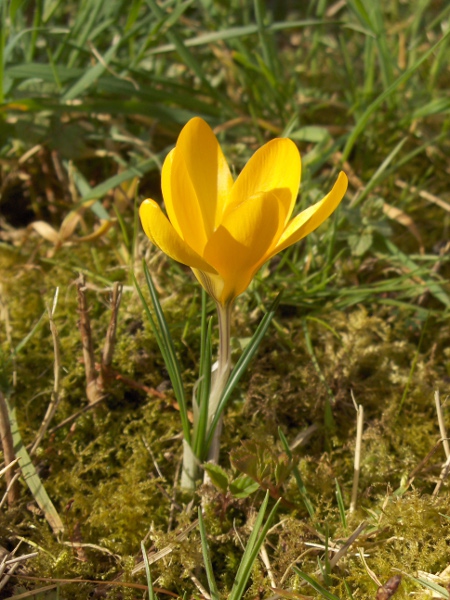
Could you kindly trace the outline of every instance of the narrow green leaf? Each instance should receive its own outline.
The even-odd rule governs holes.
[[[347,593],[350,599],[351,600],[355,600],[349,585],[347,582],[347,581],[344,580],[344,585]]]
[[[361,194],[356,196],[349,206],[356,206],[362,202],[367,197],[374,187],[378,185],[388,173],[386,173],[389,166],[408,140],[408,136],[405,135],[395,147],[391,151],[381,164],[365,186]]]
[[[46,312],[45,310],[37,322],[33,327],[31,331],[20,341],[14,349],[12,353],[16,355],[20,353],[20,352],[37,331],[42,323],[44,318],[47,314],[47,310]]]
[[[211,600],[219,600],[220,596],[218,590],[212,566],[210,554],[210,550],[208,545],[206,531],[203,519],[202,510],[200,506],[198,509],[198,517],[201,540],[202,551],[204,562],[206,572],[207,576]]]
[[[212,96],[222,104],[224,108],[227,108],[229,104],[228,100],[212,86],[207,78],[201,65],[185,45],[181,37],[172,29],[166,32],[166,36],[175,47],[183,63],[187,65],[196,75],[207,89]],[[156,17],[162,21],[167,17],[163,10],[156,2],[155,0],[147,0],[147,2]]]
[[[87,89],[92,86],[95,81],[104,73],[108,64],[112,59],[116,53],[120,43],[117,39],[102,57],[102,60],[97,62],[95,66],[87,70],[81,78],[71,87],[67,91],[61,98],[62,102],[67,102],[68,100],[72,100],[78,97]]]
[[[232,39],[236,39],[258,33],[258,25],[254,24],[237,26],[213,32],[209,32],[183,41],[185,47],[189,48]],[[284,21],[269,24],[266,28],[268,31],[273,32],[317,26],[323,26],[324,22],[320,19],[310,19],[299,21]],[[176,51],[176,45],[172,43],[158,46],[149,50],[149,55],[166,53]],[[327,25],[338,24],[338,21],[327,21]]]
[[[450,595],[448,590],[442,586],[438,584],[421,578],[417,578],[406,573],[404,573],[407,577],[414,581],[423,587],[427,588],[432,591],[439,594],[441,596],[446,599],[450,598]]]
[[[416,109],[415,110],[412,116],[412,120],[424,118],[437,114],[442,114],[450,112],[450,98],[442,97],[444,98],[436,98],[428,102],[424,105]]]
[[[135,276],[133,272],[132,276],[134,283],[160,350],[170,378],[179,407],[184,439],[190,446],[191,440],[190,425],[187,412],[187,408],[180,368],[168,326],[158,299],[157,293],[145,262],[144,260],[144,271],[148,288],[150,292],[152,302],[156,315],[156,323]]]
[[[276,54],[274,51],[274,46],[269,37],[265,21],[265,2],[261,0],[254,0],[254,10],[258,28],[258,32],[264,60],[265,64],[269,69],[272,77],[276,80],[277,75]]]
[[[212,319],[206,320],[206,292],[202,291],[202,324],[201,328],[202,332],[198,395],[197,409],[193,435],[193,446],[194,454],[201,460],[205,460],[207,456],[207,447],[205,443],[209,412],[209,403],[211,388],[212,350]]]
[[[339,600],[341,599],[327,590],[319,583],[307,574],[301,571],[301,570],[294,566],[293,569],[298,576],[300,577],[310,585],[322,596],[327,600]]]
[[[324,419],[325,427],[328,434],[335,428],[335,423],[331,408],[332,403],[335,401],[333,393],[323,373],[316,356],[315,353],[307,324],[306,318],[302,318],[302,326],[305,338],[306,347],[310,356],[311,360],[319,378],[323,384],[327,391],[327,395],[325,404]]]
[[[142,540],[141,545],[141,551],[143,556],[143,560],[145,567],[147,583],[148,586],[149,600],[157,600],[154,592],[149,562],[148,559],[147,552],[145,548],[144,542]]]
[[[9,9],[9,15],[12,22],[14,23],[18,10],[22,7],[25,2],[25,0],[10,0]],[[7,2],[4,2],[5,5],[7,5]]]
[[[347,531],[347,522],[346,515],[345,506],[342,494],[337,478],[335,480],[336,488],[336,492],[335,492],[337,500],[340,517],[342,526],[345,532]]]
[[[450,307],[450,298],[438,281],[432,279],[424,273],[422,273],[420,267],[408,256],[402,252],[400,250],[390,239],[384,239],[385,243],[390,253],[392,258],[394,258],[409,271],[410,276],[420,276],[423,280],[429,291],[434,297],[447,307]]]
[[[280,499],[275,505],[269,515],[263,528],[260,530],[264,518],[268,503],[269,497],[269,493],[267,492],[263,503],[261,507],[254,525],[253,530],[248,541],[236,575],[230,595],[228,600],[241,600],[243,595],[255,561],[269,530],[279,504]]]
[[[43,511],[45,517],[55,534],[61,534],[64,530],[64,526],[58,513],[47,493],[41,479],[38,475],[22,439],[18,426],[15,406],[11,406],[7,398],[5,398],[7,406],[16,457],[19,459],[19,463],[24,479],[40,509]]]
[[[140,163],[137,165],[129,168],[119,174],[112,177],[106,180],[102,183],[92,188],[83,195],[82,202],[96,198],[101,198],[110,190],[133,177],[141,177],[146,173],[157,166],[165,155],[170,150],[168,149],[159,155],[158,155]]]
[[[417,62],[403,73],[371,103],[357,122],[353,130],[348,138],[342,154],[342,161],[345,162],[348,158],[359,136],[364,130],[370,118],[375,111],[397,88],[408,80],[415,72],[436,50],[439,46],[450,34],[450,29],[441,38],[441,39],[428,49]]]
[[[305,507],[308,512],[309,516],[313,519],[315,515],[315,510],[313,505],[309,498],[308,494],[299,470],[297,466],[295,465],[292,470],[295,479]],[[292,459],[292,453],[287,440],[283,432],[279,426],[278,430],[279,436],[285,451],[289,458]]]
[[[0,28],[0,104],[4,102],[5,98],[4,82],[5,74],[5,66],[6,58],[7,54],[5,50],[6,38],[7,7],[7,2],[4,0],[0,7],[0,21],[1,19]]]

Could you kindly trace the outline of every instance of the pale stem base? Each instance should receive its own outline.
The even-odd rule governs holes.
[[[225,306],[217,303],[217,308],[219,327],[219,346],[217,366],[209,401],[208,427],[211,424],[218,407],[223,392],[228,380],[231,368],[231,337],[230,333],[231,327],[231,317],[233,302]],[[207,460],[216,463],[218,462],[220,446],[220,438],[222,430],[222,419],[221,417],[214,432]]]
[[[231,315],[233,304],[231,303],[225,306],[217,303],[217,309],[219,328],[219,346],[218,353],[217,368],[214,374],[208,406],[208,428],[211,425],[230,374],[231,366],[231,344],[230,331]],[[183,439],[183,464],[181,480],[181,487],[187,490],[194,490],[196,481],[199,473],[200,464],[198,459],[187,442]],[[222,417],[218,423],[214,432],[208,456],[208,460],[214,463],[218,462],[220,447],[220,438],[222,430]],[[205,475],[205,482],[209,481],[206,473]]]

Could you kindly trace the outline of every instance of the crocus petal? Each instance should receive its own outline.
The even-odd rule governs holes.
[[[146,234],[152,242],[173,259],[190,267],[214,274],[216,273],[215,269],[184,242],[162,211],[156,202],[148,199],[141,204],[139,211],[142,225]]]
[[[348,178],[344,172],[340,172],[338,178],[331,191],[319,202],[309,207],[291,220],[282,235],[274,250],[270,254],[269,258],[289,246],[295,243],[313,231],[323,223],[334,211],[340,203],[346,192],[348,184]]]
[[[195,276],[199,282],[210,296],[217,302],[223,305],[227,303],[223,299],[223,292],[225,283],[221,276],[212,274],[193,268],[192,270]]]
[[[193,187],[195,191],[202,216],[203,227],[208,238],[219,225],[222,218],[223,212],[233,181],[228,165],[216,137],[207,123],[197,117],[190,120],[181,131],[176,146],[176,156],[180,155],[184,160]],[[177,198],[177,203],[183,199]]]
[[[265,192],[270,190],[285,189],[285,193],[280,198],[285,204],[286,220],[290,217],[298,194],[301,172],[301,162],[299,152],[294,142],[286,138],[277,138],[267,143],[255,152],[243,169],[233,186],[228,208],[232,210],[242,202],[258,193]]]
[[[161,174],[161,186],[166,210],[170,221],[180,236],[182,236],[180,225],[174,207],[174,203],[171,184],[172,178],[172,168],[175,150],[175,148],[173,148],[166,157],[163,164]]]
[[[178,152],[174,152],[171,173],[171,193],[177,200],[173,207],[173,212],[175,213],[178,224],[178,231],[187,244],[199,254],[202,255],[207,239],[202,211],[196,192],[191,181],[183,155]]]
[[[284,206],[275,191],[270,191],[258,194],[239,205],[231,212],[227,212],[224,220],[208,241],[203,255],[206,261],[213,266],[224,281],[224,287],[220,301],[225,303],[243,292],[248,286],[255,273],[264,261],[265,257],[275,244],[282,232],[286,215]]]

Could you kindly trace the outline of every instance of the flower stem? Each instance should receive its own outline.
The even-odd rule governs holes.
[[[224,389],[228,380],[231,368],[231,338],[230,334],[231,322],[231,316],[233,305],[232,301],[225,306],[219,303],[216,304],[217,308],[219,327],[219,345],[217,367],[214,378],[209,400],[208,421],[208,427],[212,422],[216,412]],[[220,446],[220,439],[222,428],[222,419],[220,419],[214,432],[207,460],[217,463],[218,461]]]
[[[207,430],[211,426],[218,407],[230,373],[231,367],[231,342],[230,331],[231,315],[233,304],[232,302],[225,305],[216,302],[219,327],[219,343],[217,364],[217,368],[213,375],[212,385],[208,402],[208,409]],[[187,490],[194,490],[201,462],[196,452],[184,439],[183,448],[183,465],[181,481],[181,487]],[[207,459],[215,463],[218,462],[220,446],[220,439],[222,428],[222,419],[220,419],[214,431]],[[207,474],[204,481],[208,480]],[[194,423],[194,430],[196,426]]]

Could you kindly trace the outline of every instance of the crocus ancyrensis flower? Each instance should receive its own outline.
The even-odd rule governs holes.
[[[220,146],[210,127],[200,118],[192,118],[182,130],[175,147],[166,158],[162,170],[162,191],[168,219],[154,200],[145,200],[140,207],[140,216],[145,233],[151,241],[173,259],[191,267],[196,277],[209,294],[222,306],[226,306],[246,290],[259,268],[274,255],[303,238],[317,228],[336,209],[346,192],[348,179],[342,171],[331,191],[321,200],[291,219],[300,184],[301,167],[300,154],[294,142],[286,138],[274,139],[257,150],[234,182]]]

